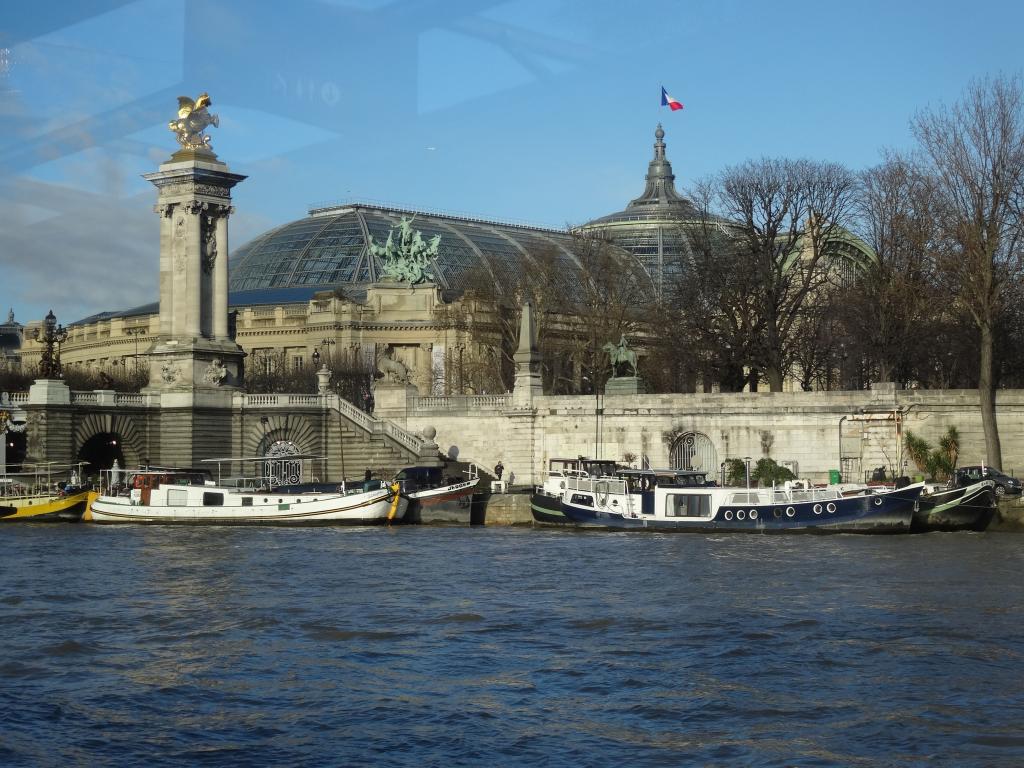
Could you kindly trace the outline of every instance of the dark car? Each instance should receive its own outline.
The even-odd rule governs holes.
[[[1004,473],[997,469],[986,466],[965,466],[957,469],[955,473],[956,486],[965,486],[985,480],[992,480],[995,484],[995,492],[998,496],[1011,495],[1020,495],[1022,491],[1022,485],[1021,481]]]

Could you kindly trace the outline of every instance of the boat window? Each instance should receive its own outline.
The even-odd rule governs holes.
[[[222,506],[224,499],[224,493],[208,492],[203,492],[203,506]]]
[[[593,497],[585,494],[573,494],[571,498],[571,503],[583,506],[593,506]]]
[[[710,517],[711,506],[710,501],[710,494],[670,494],[666,499],[666,505],[665,516],[670,517]]]
[[[241,504],[243,506],[252,506],[253,502],[253,501],[252,497],[242,497]]]
[[[756,491],[746,491],[733,493],[728,503],[737,505],[742,504],[758,504],[767,503],[767,500],[762,500],[761,495]]]
[[[167,502],[168,506],[187,506],[187,491],[180,489],[172,489],[167,490]]]

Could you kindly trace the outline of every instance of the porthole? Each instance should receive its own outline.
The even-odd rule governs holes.
[[[744,520],[746,516],[746,514],[744,510],[738,510],[736,514],[737,521],[738,520]]]
[[[265,498],[263,499],[263,503],[267,503],[269,499]]]
[[[787,507],[786,512],[787,517],[792,518],[795,516],[795,511],[793,507]]]
[[[758,516],[758,512],[756,509],[752,509],[749,514],[750,519],[752,520],[756,520]]]
[[[826,508],[829,513],[832,514],[836,511],[836,507],[834,503],[829,502]]]
[[[725,520],[730,521],[733,519],[733,512],[730,510],[726,510],[724,514],[724,516]]]
[[[822,505],[820,504],[815,504],[813,508],[813,510],[816,515],[820,515],[822,512]]]
[[[874,503],[877,507],[882,505],[882,500],[879,496],[874,499]]]
[[[781,518],[782,513],[781,509],[777,508],[773,509],[773,516],[777,519]]]
[[[283,499],[279,498],[278,500],[278,504],[282,504],[283,503]]]

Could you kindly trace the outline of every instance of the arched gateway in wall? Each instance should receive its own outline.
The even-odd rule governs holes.
[[[77,420],[74,426],[74,456],[90,460],[86,454],[98,457],[103,466],[86,467],[85,472],[90,475],[101,469],[109,468],[109,462],[113,456],[121,459],[121,467],[138,467],[148,458],[146,454],[147,449],[143,426],[141,431],[135,419],[129,414],[112,412],[106,413],[92,412]]]
[[[677,438],[671,448],[670,455],[670,462],[673,469],[705,471],[713,475],[719,469],[718,453],[709,437],[699,432],[687,432]]]

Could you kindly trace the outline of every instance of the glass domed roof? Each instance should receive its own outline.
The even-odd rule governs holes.
[[[379,278],[382,264],[369,253],[368,242],[385,243],[392,228],[398,225],[402,217],[412,217],[412,228],[421,232],[424,241],[440,234],[438,257],[434,267],[434,281],[451,296],[460,295],[470,284],[472,273],[485,273],[498,289],[515,284],[517,275],[528,273],[539,261],[554,262],[555,273],[566,280],[562,288],[570,291],[578,282],[580,263],[572,251],[572,237],[568,232],[357,203],[311,210],[309,217],[273,229],[240,247],[231,257],[230,290],[234,293],[268,292],[283,289],[314,288],[340,288],[355,298]]]
[[[597,232],[638,259],[654,283],[658,296],[662,295],[670,276],[680,274],[682,263],[691,255],[687,228],[700,225],[701,213],[693,203],[677,191],[671,164],[666,156],[665,133],[660,123],[655,132],[654,156],[649,164],[644,192],[629,203],[624,210],[589,221],[578,228],[580,232]]]

